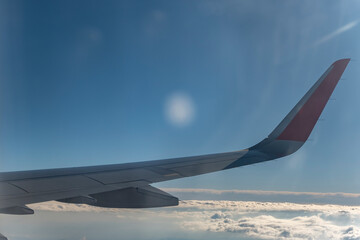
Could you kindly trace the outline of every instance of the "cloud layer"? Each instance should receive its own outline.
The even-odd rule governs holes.
[[[340,192],[330,193],[306,192],[277,191],[249,190],[225,190],[203,189],[169,188],[163,188],[163,190],[172,194],[182,199],[187,200],[231,200],[238,201],[236,200],[249,201],[274,202],[310,203],[317,204],[328,204],[349,205],[360,206],[360,194],[356,193],[344,193]]]
[[[277,239],[360,239],[360,207],[335,205],[326,205],[283,203],[246,201],[212,201],[191,200],[187,201],[182,201],[178,207],[169,208],[132,210],[130,209],[108,209],[104,210],[99,208],[83,205],[74,205],[52,202],[31,205],[34,209],[39,210],[69,212],[77,212],[77,214],[82,214],[82,212],[95,212],[99,214],[111,213],[112,217],[126,221],[134,221],[141,226],[150,222],[162,222],[171,223],[178,228],[176,231],[184,232],[196,235],[197,233],[218,234],[217,237],[236,238]]]
[[[258,239],[356,239],[360,239],[360,229],[357,225],[359,221],[359,208],[331,205],[305,205],[289,203],[270,203],[248,202],[214,201],[191,201],[184,204],[193,206],[191,215],[196,215],[196,211],[208,213],[199,218],[184,222],[183,225],[190,229],[215,232],[224,232],[236,234],[243,237],[250,237]]]

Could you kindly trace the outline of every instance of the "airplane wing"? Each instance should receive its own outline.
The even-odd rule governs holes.
[[[305,143],[346,67],[350,59],[342,59],[333,63],[269,136],[259,143],[247,149],[231,152],[198,156],[122,164],[42,170],[7,172],[0,173],[0,213],[9,214],[32,214],[34,211],[26,206],[28,204],[53,200],[69,203],[86,204],[102,207],[123,208],[140,208],[170,206],[178,205],[178,199],[171,195],[151,186],[150,184],[175,179],[203,174],[271,160],[283,157],[295,152]]]

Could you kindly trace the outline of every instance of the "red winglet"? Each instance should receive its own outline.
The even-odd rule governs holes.
[[[326,104],[338,82],[346,67],[350,60],[351,59],[342,59],[333,63],[329,70],[330,70],[320,84],[311,95],[307,101],[302,105],[300,109],[291,121],[286,127],[280,134],[277,138],[279,140],[288,140],[305,142],[309,136],[316,123]]]

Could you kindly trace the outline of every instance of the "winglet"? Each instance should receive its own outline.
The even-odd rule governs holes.
[[[272,132],[266,139],[252,147],[250,149],[262,152],[268,154],[272,159],[274,158],[288,155],[294,152],[300,148],[308,138],[337,84],[350,60],[348,57],[334,62],[296,105]]]
[[[271,139],[296,141],[305,142],[308,138],[318,119],[337,84],[350,60],[349,58],[339,60],[333,63],[328,69],[298,103],[284,119],[274,130],[269,136]]]

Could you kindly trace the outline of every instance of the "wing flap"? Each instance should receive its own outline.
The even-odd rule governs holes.
[[[148,170],[145,168],[141,168],[137,169],[132,169],[116,171],[105,172],[99,173],[87,174],[85,175],[91,178],[106,185],[109,184],[121,183],[126,182],[134,181],[142,179],[157,179],[161,177],[160,175],[152,171]]]
[[[16,186],[10,184],[6,182],[0,182],[0,197],[3,196],[19,195],[22,194],[27,193],[26,191]]]
[[[29,207],[23,206],[12,206],[14,207],[2,208],[0,209],[0,213],[6,214],[19,215],[30,215],[34,214],[34,210],[30,209]]]
[[[107,192],[100,193],[91,195],[92,198],[96,199],[96,202],[90,205],[101,207],[110,208],[149,208],[158,207],[173,206],[177,206],[179,202],[178,198],[175,197],[163,191],[149,185],[148,186],[138,187],[133,187]]]
[[[28,193],[35,193],[53,191],[58,191],[74,189],[93,188],[101,186],[102,184],[94,180],[81,175],[77,175],[73,176],[68,176],[48,178],[32,179],[13,181],[9,182],[13,185],[24,190]]]

